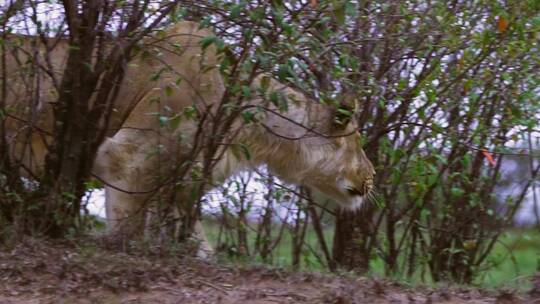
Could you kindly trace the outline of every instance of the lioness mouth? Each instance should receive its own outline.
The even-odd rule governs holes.
[[[363,187],[363,191],[361,191],[355,188],[348,188],[346,189],[349,195],[354,196],[364,196],[367,192],[365,188],[366,187]]]

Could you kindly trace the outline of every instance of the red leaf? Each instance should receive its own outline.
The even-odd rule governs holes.
[[[497,27],[499,32],[501,33],[505,32],[509,24],[509,22],[505,17],[501,16],[498,17],[498,22]]]
[[[482,150],[482,152],[485,157],[488,161],[491,166],[495,166],[496,164],[496,163],[492,155],[489,151],[485,150]]]

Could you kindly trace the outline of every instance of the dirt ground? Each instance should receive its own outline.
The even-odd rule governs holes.
[[[122,253],[96,244],[62,243],[39,240],[27,240],[13,248],[0,250],[0,304],[17,303],[229,303],[259,304],[266,303],[332,303],[337,304],[368,303],[372,304],[381,303],[540,303],[540,277],[533,291],[521,294],[506,290],[494,291],[453,287],[434,289],[426,287],[408,287],[393,282],[349,275],[334,275],[314,273],[303,273],[249,266],[225,266],[189,258],[180,259],[154,253]]]

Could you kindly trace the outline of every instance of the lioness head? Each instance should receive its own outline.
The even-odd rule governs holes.
[[[375,172],[372,164],[364,152],[360,145],[360,134],[353,132],[342,137],[328,138],[328,145],[319,147],[312,147],[311,153],[312,173],[302,182],[305,184],[327,195],[334,199],[343,207],[351,209],[355,209],[359,207],[363,204],[373,187],[373,179]]]
[[[342,207],[354,209],[361,206],[373,187],[373,177],[375,173],[373,166],[361,147],[360,136],[355,130],[354,123],[350,122],[343,125],[335,125],[336,113],[335,108],[311,101],[289,90],[291,100],[288,111],[280,114],[273,112],[268,114],[262,123],[264,127],[262,132],[249,132],[248,140],[258,164],[265,163],[271,171],[284,180],[292,183],[305,185],[321,192],[337,201]]]
[[[341,137],[331,137],[325,138],[317,137],[294,141],[281,140],[268,147],[271,158],[266,161],[270,170],[286,181],[293,183],[306,185],[332,198],[344,208],[355,209],[363,204],[373,187],[373,179],[375,172],[372,164],[365,154],[360,145],[359,136],[356,132],[352,133]]]
[[[358,208],[363,203],[373,187],[373,180],[375,172],[372,164],[364,152],[360,145],[360,136],[357,132],[353,134],[339,139],[335,153],[340,161],[334,169],[327,170],[322,176],[327,176],[334,183],[326,183],[326,187],[323,185],[313,185],[318,188],[325,193],[331,196],[348,208]]]

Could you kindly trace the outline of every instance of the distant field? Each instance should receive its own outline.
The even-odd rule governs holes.
[[[529,229],[514,229],[505,232],[493,249],[485,264],[486,270],[475,280],[475,284],[482,287],[493,288],[505,287],[514,288],[528,288],[531,275],[535,273],[540,265],[540,234],[537,230]],[[291,265],[291,235],[285,231],[280,242],[275,251],[269,264],[281,267],[287,267]],[[312,251],[308,249],[303,254],[301,262],[301,269],[308,270],[325,270]],[[218,233],[218,227],[216,223],[211,221],[205,221],[204,226],[209,241],[215,246],[217,241]],[[370,275],[382,277],[384,273],[383,261],[375,256],[371,263],[371,271]],[[306,239],[306,244],[315,250],[319,250],[317,240],[313,229],[308,229]],[[329,228],[324,231],[327,244],[332,246],[333,229]],[[397,275],[395,279],[413,284],[421,283],[420,277],[415,277],[412,282],[404,277]],[[253,247],[255,233],[250,231],[249,236],[251,250]],[[260,256],[245,262],[254,263],[261,263]],[[425,278],[425,283],[430,284],[430,278]]]

